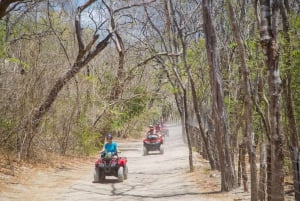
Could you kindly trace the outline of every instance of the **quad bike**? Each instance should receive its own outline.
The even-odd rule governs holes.
[[[100,182],[104,181],[106,176],[113,176],[118,177],[119,181],[123,182],[123,180],[128,178],[128,174],[127,159],[126,157],[119,157],[118,155],[114,155],[110,153],[106,153],[100,152],[100,157],[96,160],[95,164],[94,181],[95,182]]]
[[[152,134],[147,134],[146,138],[143,141],[143,155],[147,155],[149,152],[150,151],[159,151],[161,155],[162,154],[164,153],[163,141],[164,142],[163,136],[159,133],[154,133]]]

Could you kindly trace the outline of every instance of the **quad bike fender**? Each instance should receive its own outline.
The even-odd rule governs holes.
[[[100,165],[98,164],[102,163],[102,159],[100,158],[99,158],[95,161],[95,165]]]
[[[127,162],[127,158],[125,157],[121,157],[120,159],[119,157],[118,164],[120,166],[125,166]]]

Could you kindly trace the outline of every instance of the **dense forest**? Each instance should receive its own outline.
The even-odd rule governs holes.
[[[284,200],[285,194],[293,194],[296,200],[300,200],[300,156],[299,152],[300,90],[300,67],[300,0],[110,0],[0,0],[0,146],[1,164],[15,160],[19,161],[42,160],[50,153],[65,155],[88,155],[97,151],[104,141],[104,136],[108,131],[121,138],[137,137],[149,123],[178,120],[182,122],[184,137],[189,148],[189,168],[194,171],[192,152],[196,151],[209,161],[211,169],[221,171],[221,191],[230,191],[240,186],[251,193],[251,200]]]

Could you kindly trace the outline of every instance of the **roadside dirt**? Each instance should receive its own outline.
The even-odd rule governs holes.
[[[182,143],[181,127],[177,125],[168,125],[170,136],[166,138],[164,154],[154,153],[144,156],[142,154],[142,141],[118,142],[122,152],[121,155],[128,158],[129,175],[127,180],[120,182],[114,177],[108,177],[104,183],[93,183],[94,162],[97,157],[86,159],[70,158],[56,161],[55,168],[47,167],[24,167],[20,172],[17,177],[13,177],[0,174],[0,200],[3,201],[47,201],[64,201],[101,200],[111,201],[120,200],[125,201],[146,200],[154,200],[171,201],[178,200],[182,201],[186,200],[193,201],[213,201],[217,200],[224,201],[231,201],[250,200],[249,193],[243,193],[241,187],[229,193],[220,193],[220,173],[210,171],[208,163],[198,155],[194,155],[195,172],[189,174],[188,157],[188,151],[186,145]]]

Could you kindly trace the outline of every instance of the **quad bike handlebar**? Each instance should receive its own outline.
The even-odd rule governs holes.
[[[117,158],[119,153],[120,155],[121,151],[113,152],[100,151],[99,154],[101,157],[102,158],[111,158],[115,156],[117,156]]]

